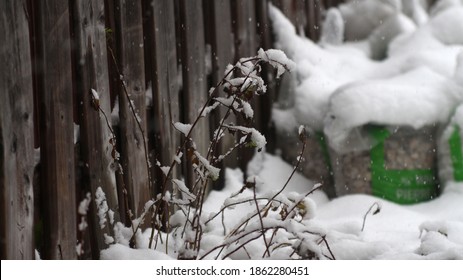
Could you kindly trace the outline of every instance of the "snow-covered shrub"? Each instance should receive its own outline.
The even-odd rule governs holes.
[[[197,118],[190,124],[177,122],[172,124],[185,140],[182,146],[177,151],[170,166],[157,165],[164,175],[160,193],[154,198],[146,203],[142,215],[131,220],[131,227],[127,228],[120,223],[114,224],[114,237],[107,236],[105,240],[135,248],[147,248],[162,251],[171,257],[182,259],[227,258],[246,251],[246,246],[258,239],[263,241],[265,245],[260,257],[267,258],[276,255],[287,258],[325,258],[334,259],[323,231],[319,229],[314,230],[310,222],[315,213],[315,204],[309,196],[320,186],[301,194],[283,192],[287,186],[297,167],[293,171],[288,180],[279,191],[261,194],[256,191],[260,179],[254,176],[247,179],[240,191],[224,199],[221,209],[216,213],[210,213],[203,208],[209,183],[220,176],[219,164],[237,148],[245,147],[254,148],[258,151],[265,149],[266,139],[259,131],[250,126],[254,117],[251,101],[255,96],[266,93],[266,85],[260,74],[263,64],[268,64],[275,69],[277,79],[285,72],[293,70],[295,65],[282,51],[273,49],[265,51],[260,49],[256,56],[240,59],[236,64],[227,66],[223,79],[209,91],[209,98],[203,107],[199,109]],[[201,154],[196,148],[195,140],[192,133],[199,122],[205,121],[212,112],[220,114],[219,107],[225,107],[225,112],[216,128],[211,142],[206,154]],[[196,178],[192,186],[180,178],[174,178],[172,170],[183,161],[192,166]],[[240,221],[227,228],[223,219],[224,212],[235,207],[243,207],[249,210]],[[235,136],[236,144],[222,155],[217,155],[216,146],[227,133]],[[100,218],[101,227],[106,225],[108,209],[102,208]],[[304,127],[300,127],[298,134],[304,150],[306,142]],[[227,120],[232,113],[244,121],[238,125]],[[150,223],[151,228],[142,233],[140,227],[144,223]],[[97,200],[104,202],[104,194],[99,193]],[[219,95],[219,89],[223,89],[224,95]],[[297,164],[303,160],[300,153]],[[222,222],[223,229],[217,230]]]

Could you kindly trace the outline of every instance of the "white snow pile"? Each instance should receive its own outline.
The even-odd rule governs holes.
[[[431,201],[410,206],[402,206],[367,195],[349,195],[329,201],[324,193],[318,190],[302,201],[307,213],[299,222],[288,220],[287,225],[283,225],[270,217],[263,220],[264,225],[278,226],[304,234],[304,229],[323,235],[327,243],[321,243],[320,237],[314,239],[307,250],[317,251],[317,257],[324,259],[331,257],[328,247],[335,259],[463,259],[463,208],[460,204],[463,200],[463,184],[451,183],[441,196]],[[163,242],[154,250],[148,248],[151,228],[136,236],[137,250],[128,247],[131,229],[120,227],[116,238],[117,242],[101,253],[102,259],[175,259],[178,252],[176,248],[184,246],[179,232],[175,231],[170,234],[166,252],[166,233],[161,233]],[[205,226],[201,244],[200,257],[230,238],[230,231],[252,214],[255,209],[255,202],[249,201],[229,208]],[[280,190],[291,173],[293,168],[276,156],[264,153],[255,157],[249,166],[248,172],[259,181],[256,196],[261,197]],[[216,214],[224,207],[253,196],[253,191],[247,189],[243,190],[243,173],[239,170],[226,169],[226,186],[224,190],[211,192],[203,206],[204,216],[209,218]],[[216,250],[206,258],[245,259],[262,259],[266,249],[266,242],[261,238],[249,241],[242,249],[234,251],[235,247],[231,246],[224,250]],[[296,173],[283,193],[288,198],[297,197],[313,188],[313,183]],[[294,246],[285,249],[284,245],[291,233],[280,230],[273,242],[280,242],[282,249],[274,248],[270,258],[275,259],[291,259]],[[172,224],[182,225],[185,221],[184,216],[177,213],[170,218]],[[380,212],[374,215],[367,210],[375,203],[381,205]],[[261,228],[259,223],[248,224],[248,231]],[[270,231],[266,236],[267,243],[273,237]]]
[[[330,247],[336,259],[463,259],[463,184],[450,183],[441,196],[431,201],[410,206],[403,206],[368,195],[349,195],[329,201],[322,192],[315,193],[310,197],[317,203],[315,216],[311,221],[311,227],[324,229]],[[292,170],[291,166],[284,162],[278,157],[266,153],[254,158],[250,164],[248,172],[259,176],[263,181],[264,188],[278,189],[282,186]],[[305,192],[312,187],[313,183],[296,173],[287,191]],[[367,214],[364,229],[361,231],[364,216],[368,210],[377,201],[381,206],[381,211],[375,215]]]
[[[351,1],[328,11],[323,30],[321,43],[317,44],[306,38],[298,36],[293,26],[277,8],[271,7],[270,14],[276,38],[276,47],[281,49],[293,60],[297,62],[296,73],[288,77],[292,86],[281,96],[289,96],[293,104],[282,108],[275,108],[274,119],[278,129],[288,129],[288,123],[295,127],[302,124],[318,131],[324,131],[330,141],[330,145],[336,150],[340,150],[344,142],[355,129],[369,123],[388,125],[410,126],[417,129],[426,125],[447,123],[455,109],[463,99],[463,57],[463,6],[460,1],[438,1],[436,5],[428,7],[421,1],[365,1]]]

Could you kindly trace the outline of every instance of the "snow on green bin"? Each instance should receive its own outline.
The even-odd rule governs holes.
[[[460,88],[452,81],[426,68],[419,68],[391,78],[352,83],[340,88],[331,96],[329,108],[325,121],[325,133],[329,141],[331,162],[333,167],[336,193],[340,195],[355,193],[363,193],[372,194],[402,204],[410,204],[432,199],[438,194],[437,165],[437,133],[441,126],[447,122],[461,99]]]

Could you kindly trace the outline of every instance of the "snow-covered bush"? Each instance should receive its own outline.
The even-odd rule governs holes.
[[[250,126],[254,113],[251,103],[254,96],[266,93],[266,85],[260,74],[263,64],[268,64],[275,69],[277,79],[285,72],[293,70],[296,66],[282,51],[273,49],[265,51],[260,49],[256,56],[240,59],[236,64],[227,66],[223,79],[209,91],[209,98],[203,107],[199,109],[197,118],[190,124],[177,122],[172,124],[185,140],[182,147],[179,147],[170,166],[158,166],[164,175],[160,193],[154,198],[146,203],[142,214],[131,221],[131,227],[126,227],[119,223],[113,224],[114,236],[106,236],[108,243],[120,244],[134,248],[156,249],[165,258],[192,259],[221,259],[246,255],[251,258],[246,248],[256,241],[264,244],[262,252],[253,251],[253,259],[259,254],[261,258],[270,258],[276,256],[280,258],[323,258],[334,259],[323,231],[309,223],[315,212],[315,204],[309,196],[318,189],[318,185],[302,194],[284,192],[297,167],[293,171],[284,185],[278,191],[266,192],[257,191],[261,181],[256,175],[248,178],[239,191],[224,198],[220,210],[214,213],[204,209],[208,185],[220,176],[219,164],[237,148],[246,147],[262,151],[266,144],[266,139],[260,132]],[[202,154],[197,150],[193,132],[198,123],[206,120],[211,112],[220,113],[219,107],[225,107],[225,112],[216,128],[206,154]],[[172,170],[183,161],[192,166],[196,179],[191,186],[180,178],[174,178]],[[236,141],[233,147],[222,155],[218,155],[216,150],[219,142],[227,133],[235,136]],[[238,220],[231,224],[224,221],[224,212],[237,207],[247,210]],[[299,140],[302,144],[302,152],[296,161],[299,165],[305,145],[305,130],[302,125],[299,130]],[[100,203],[103,207],[99,210],[101,227],[107,224],[106,214],[108,210]],[[228,117],[233,114],[243,120],[239,125],[229,122]],[[140,226],[148,222],[152,227],[142,232]],[[220,89],[224,91],[223,95],[218,94]],[[113,244],[112,249],[121,248]]]

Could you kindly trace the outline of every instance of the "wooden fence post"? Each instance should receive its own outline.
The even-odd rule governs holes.
[[[91,236],[92,258],[99,259],[99,251],[107,247],[104,241],[104,233],[111,235],[111,227],[108,223],[102,230],[99,224],[96,207],[95,196],[97,188],[101,187],[106,196],[108,206],[117,213],[118,206],[117,199],[117,192],[115,183],[114,164],[111,154],[112,146],[109,141],[113,137],[109,128],[111,112],[110,107],[110,96],[106,44],[104,0],[87,1],[77,0],[73,4],[73,23],[76,42],[75,60],[76,64],[76,86],[78,101],[80,129],[81,159],[83,163],[82,198],[85,197],[85,192],[90,191],[92,195],[92,202],[88,218],[91,222]],[[98,106],[93,105],[92,90],[96,91],[98,95]]]
[[[323,4],[322,0],[307,0],[306,4],[307,16],[307,20],[306,33],[309,38],[314,41],[318,41],[321,33],[321,15],[324,8],[323,9]]]
[[[307,1],[311,0],[274,0],[272,1],[292,23],[295,27],[297,33],[302,33],[307,25],[307,18],[308,16],[306,10]]]
[[[215,86],[221,81],[224,76],[226,66],[235,62],[234,52],[235,50],[232,28],[231,7],[230,0],[207,0],[205,3],[205,19],[208,21],[205,27],[206,28],[207,40],[211,47],[211,64],[212,68],[211,79],[211,86]],[[225,181],[225,167],[232,168],[236,168],[238,165],[237,152],[235,151],[229,157],[225,158],[220,166],[221,170],[219,181],[215,184],[215,188],[223,188]],[[225,153],[235,145],[236,137],[232,135],[225,135],[220,141],[216,156]],[[227,109],[222,106],[211,115],[211,131],[219,126],[221,118],[225,115]],[[236,124],[236,117],[231,113],[226,122],[231,122]],[[223,87],[218,89],[218,96],[224,96]]]
[[[120,89],[119,94],[119,105],[121,152],[121,161],[124,173],[124,182],[129,198],[129,208],[134,216],[129,218],[133,219],[139,216],[143,211],[144,205],[152,196],[152,189],[150,189],[149,169],[146,160],[148,155],[147,144],[147,126],[145,92],[144,42],[143,35],[142,2],[137,0],[116,0],[115,17],[116,27],[116,53],[110,52],[110,60],[115,60],[116,66],[125,86]],[[132,105],[134,106],[139,122],[136,119],[132,111]],[[130,100],[127,98],[126,92]]]
[[[277,93],[276,83],[274,75],[274,69],[268,65],[263,65],[262,72],[262,77],[267,85],[267,92],[261,98],[260,106],[261,114],[261,131],[267,138],[267,147],[266,151],[271,152],[275,149],[275,140],[274,142],[275,135],[271,135],[274,133],[271,119],[273,104],[277,97]],[[256,0],[257,31],[259,42],[259,46],[265,50],[272,48],[271,29],[271,25],[268,13],[268,0]]]
[[[207,81],[205,65],[205,42],[202,5],[198,5],[198,1],[184,0],[180,0],[179,3],[181,22],[181,47],[182,49],[181,58],[183,78],[183,87],[182,96],[184,115],[184,122],[188,123],[192,123],[198,115],[198,110],[202,108],[208,98]],[[200,120],[193,133],[192,137],[196,144],[197,151],[205,157],[207,152],[210,140],[209,131],[209,123],[204,120]],[[188,186],[192,186],[194,181],[193,171],[191,167],[187,167]]]
[[[34,259],[33,221],[34,211],[32,182],[34,163],[33,97],[33,92],[29,35],[28,18],[25,7],[27,1],[0,1],[0,33],[3,38],[0,47],[0,178],[0,259]]]
[[[256,21],[256,10],[255,1],[239,0],[232,0],[232,17],[235,45],[235,61],[243,57],[248,57],[257,55],[258,43],[257,45]],[[251,104],[254,109],[254,120],[253,125],[257,130],[261,130],[262,128],[260,104],[261,101],[259,97],[253,99]],[[248,162],[252,159],[253,153],[249,148],[244,147],[238,150],[240,167],[245,173]]]
[[[294,26],[295,24],[296,15],[296,11],[293,7],[296,0],[272,0],[273,4],[291,21]]]
[[[173,127],[173,123],[180,121],[179,98],[178,70],[177,65],[175,17],[174,4],[173,0],[159,0],[157,1],[148,1],[144,12],[148,11],[148,23],[146,26],[146,50],[150,52],[149,57],[150,75],[148,79],[152,83],[153,101],[154,141],[156,158],[162,166],[170,166],[177,150],[180,144],[180,135]],[[158,172],[159,168],[155,167],[158,182],[162,183],[165,175]],[[174,178],[178,176],[177,168],[172,175]],[[160,193],[162,189],[157,189],[155,193]]]
[[[36,2],[37,19],[37,59],[39,108],[41,117],[40,122],[41,133],[40,137],[42,170],[41,196],[44,209],[43,219],[44,237],[44,251],[41,256],[46,259],[76,259],[76,210],[74,156],[73,109],[71,43],[69,18],[69,3],[65,1],[49,0]]]

